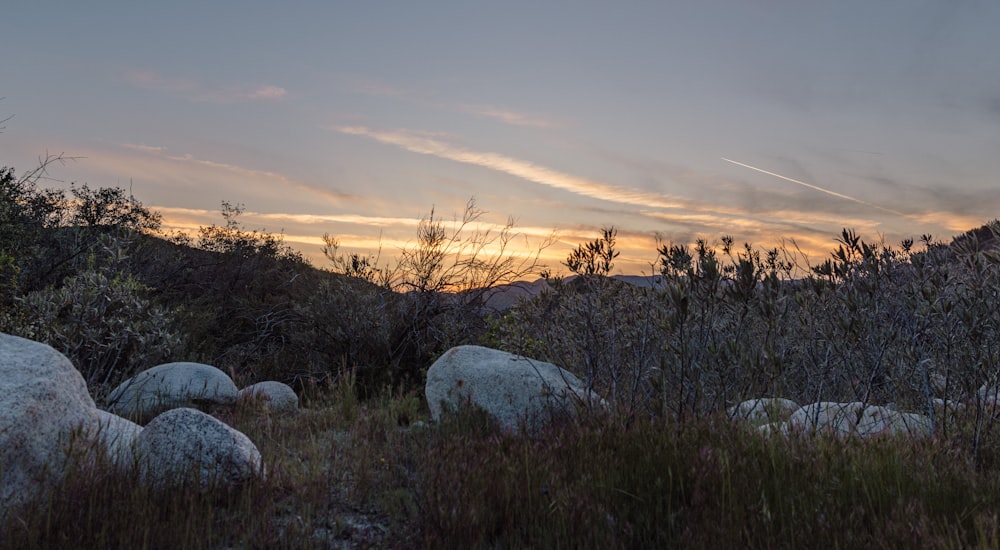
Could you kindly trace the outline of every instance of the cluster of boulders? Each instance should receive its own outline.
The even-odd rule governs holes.
[[[115,388],[108,396],[106,410],[98,409],[81,376],[66,357],[44,344],[0,333],[0,520],[10,508],[28,500],[64,476],[68,453],[79,453],[83,459],[103,457],[114,468],[138,472],[140,478],[158,487],[178,485],[189,487],[233,486],[265,473],[259,450],[246,436],[213,416],[246,401],[274,411],[297,411],[299,398],[289,386],[278,382],[262,382],[239,390],[227,373],[208,365],[186,362],[168,363],[143,371]],[[464,345],[447,350],[427,371],[425,394],[433,421],[440,421],[443,415],[469,405],[484,410],[506,431],[535,433],[554,418],[575,418],[581,410],[607,411],[607,405],[573,374],[553,364],[480,346]],[[903,434],[926,437],[934,431],[933,420],[928,416],[862,403],[819,402],[803,406],[787,399],[766,398],[745,401],[728,409],[729,416],[767,434],[820,433],[863,437]]]
[[[278,382],[259,383],[239,391],[229,376],[212,366],[195,363],[170,363],[149,369],[124,382],[109,395],[107,410],[98,409],[81,375],[66,357],[47,345],[0,333],[0,520],[14,507],[28,501],[63,478],[71,467],[90,464],[137,472],[139,478],[157,487],[206,488],[237,485],[265,474],[259,449],[244,435],[210,414],[223,408],[233,408],[241,400],[253,401],[276,410],[293,410],[299,405],[294,390]]]
[[[934,428],[932,419],[928,416],[916,413],[903,412],[884,406],[870,405],[860,402],[821,402],[800,406],[791,400],[779,398],[761,398],[742,402],[729,408],[727,412],[730,418],[742,421],[766,434],[823,433],[841,436],[858,436],[863,437],[905,435],[920,437],[931,436]]]
[[[108,410],[116,415],[144,424],[166,411],[182,407],[193,408],[209,412],[231,408],[239,401],[254,401],[276,411],[293,411],[298,409],[298,397],[290,387],[280,382],[270,381],[257,383],[240,390],[226,373],[213,366],[190,362],[175,362],[160,365],[141,372],[122,383],[110,393],[107,399]]]

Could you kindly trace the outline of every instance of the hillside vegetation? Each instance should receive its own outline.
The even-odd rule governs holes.
[[[82,373],[98,403],[118,382],[158,363],[183,360],[209,363],[229,372],[241,387],[262,380],[286,381],[300,393],[306,408],[299,416],[268,419],[240,410],[232,422],[258,444],[273,475],[233,495],[153,497],[128,479],[71,478],[61,494],[39,504],[38,522],[16,527],[21,547],[51,547],[82,541],[99,546],[309,547],[352,546],[513,547],[812,546],[820,539],[834,546],[994,546],[1000,543],[1000,449],[994,412],[1000,363],[1000,222],[992,221],[945,244],[927,236],[890,246],[844,229],[828,259],[811,266],[793,249],[761,250],[721,235],[717,243],[662,243],[657,251],[657,284],[639,285],[614,278],[615,228],[576,249],[563,263],[571,277],[554,277],[533,258],[521,259],[506,248],[517,231],[512,226],[493,234],[470,231],[480,212],[471,201],[458,229],[450,230],[431,212],[395,265],[382,264],[377,256],[343,254],[335,237],[325,236],[328,266],[314,267],[275,234],[242,226],[240,206],[223,202],[220,222],[189,236],[161,232],[159,215],[122,190],[75,185],[67,192],[39,187],[45,164],[26,175],[0,169],[0,331],[48,343],[66,355]],[[611,414],[553,427],[539,438],[504,433],[478,411],[465,411],[438,425],[427,425],[422,389],[424,371],[441,353],[458,344],[480,344],[555,363],[577,375],[608,402]],[[765,438],[728,422],[724,411],[742,400],[765,396],[787,397],[798,402],[858,401],[927,414],[936,426],[932,440],[840,441],[832,438]],[[510,307],[490,308],[487,299],[515,281],[540,277],[539,291]]]

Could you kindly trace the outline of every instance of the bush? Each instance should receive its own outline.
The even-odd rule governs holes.
[[[924,237],[924,250],[916,251],[911,240],[896,248],[880,243],[868,243],[846,229],[830,259],[817,266],[799,265],[797,253],[784,248],[759,251],[748,244],[738,250],[726,236],[718,249],[701,240],[692,247],[670,244],[659,247],[659,275],[647,288],[629,285],[609,277],[614,254],[614,229],[606,230],[602,238],[577,248],[565,263],[576,275],[573,279],[549,279],[551,290],[512,309],[501,321],[494,321],[488,341],[498,347],[556,363],[578,374],[629,418],[638,413],[681,418],[708,414],[749,398],[780,395],[803,403],[826,400],[888,404],[932,414],[932,397],[972,397],[980,384],[995,380],[1000,363],[1000,342],[992,336],[1000,332],[1000,267],[995,250],[982,242],[992,238],[1000,224],[992,224],[947,246]]]
[[[416,242],[402,250],[396,266],[379,266],[379,255],[342,254],[338,240],[326,234],[324,252],[332,264],[335,277],[324,281],[317,292],[308,298],[300,312],[306,324],[301,334],[303,345],[321,350],[327,365],[316,364],[320,372],[357,367],[359,383],[365,395],[376,395],[385,385],[415,387],[423,384],[423,371],[443,352],[456,345],[476,342],[485,333],[489,314],[483,306],[488,291],[497,285],[512,282],[537,273],[542,267],[537,260],[547,241],[533,255],[519,256],[509,249],[518,237],[511,220],[498,231],[476,229],[476,225],[483,213],[471,199],[461,217],[448,224],[435,217],[434,209],[418,226]]]
[[[30,292],[18,300],[19,325],[14,334],[47,343],[68,357],[82,374],[92,392],[103,393],[137,372],[170,360],[181,348],[182,341],[168,311],[150,302],[146,295],[150,289],[126,275],[112,275],[99,269],[91,269],[67,278],[61,287]]]

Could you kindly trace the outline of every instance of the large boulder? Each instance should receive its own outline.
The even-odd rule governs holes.
[[[137,437],[143,428],[139,425],[126,419],[102,410],[98,410],[98,425],[95,439],[100,445],[111,463],[123,469],[130,469],[135,463],[136,459],[134,451]]]
[[[275,381],[264,381],[249,386],[238,391],[238,401],[257,403],[265,405],[270,411],[278,411],[293,412],[297,410],[299,405],[299,400],[297,395],[291,387],[283,383]]]
[[[575,415],[578,406],[596,404],[603,407],[603,402],[588,393],[583,382],[569,372],[550,363],[534,360],[506,352],[478,346],[466,345],[453,348],[444,353],[428,370],[425,394],[433,420],[439,420],[445,410],[455,410],[468,403],[487,411],[506,430],[515,432],[523,421],[529,431],[538,430],[554,415]]]
[[[744,401],[727,409],[727,414],[730,419],[739,420],[747,423],[754,428],[762,425],[786,421],[800,406],[792,400],[781,398],[759,398]]]
[[[146,423],[164,411],[184,407],[208,410],[221,406],[230,407],[236,404],[238,390],[231,378],[224,372],[212,366],[193,362],[175,362],[159,365],[139,373],[121,384],[111,392],[107,400],[110,412],[141,424]]]
[[[67,452],[72,449],[87,450],[92,446],[86,436],[98,423],[98,411],[83,378],[67,358],[47,345],[0,333],[0,519],[4,518],[11,509],[39,495],[41,491],[59,481],[65,474]]]
[[[191,408],[177,408],[163,413],[152,420],[135,438],[135,451],[138,458],[141,478],[157,487],[191,487],[200,489],[234,487],[264,473],[261,455],[256,447],[247,436],[209,415]]]

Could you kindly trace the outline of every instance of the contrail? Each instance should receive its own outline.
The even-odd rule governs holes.
[[[766,174],[824,193],[843,199],[867,206],[899,216],[907,217],[907,214],[901,212],[846,195],[839,193],[811,184],[743,163],[722,157],[721,160]]]

